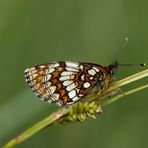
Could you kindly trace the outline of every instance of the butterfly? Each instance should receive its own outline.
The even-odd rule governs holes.
[[[53,62],[46,64],[37,65],[30,68],[27,68],[24,73],[25,73],[25,77],[26,81],[37,96],[41,98],[41,100],[51,103],[55,102],[61,106],[68,106],[73,104],[83,99],[87,95],[91,93],[93,91],[98,89],[103,90],[108,87],[108,86],[112,80],[112,74],[113,76],[116,72],[118,68],[118,62],[114,62],[114,63],[108,66],[102,66],[97,64],[81,62],[64,61],[60,61],[58,62]]]

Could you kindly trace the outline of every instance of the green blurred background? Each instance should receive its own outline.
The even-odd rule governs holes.
[[[0,84],[0,146],[9,140],[51,113],[59,107],[54,104],[49,104],[41,102],[31,91],[25,81],[23,72],[25,68],[38,64],[60,60],[83,61],[108,65],[114,60],[118,59],[120,63],[148,63],[148,1],[122,0],[112,0],[108,1],[102,0],[57,0],[53,1],[49,0],[0,0],[0,65],[1,69]],[[100,116],[95,120],[91,119],[83,123],[74,123],[63,125],[54,125],[45,129],[16,147],[20,148],[30,148],[34,146],[38,148],[42,147],[47,148],[68,148],[66,147],[75,148],[125,148],[148,148],[148,106],[148,90],[144,90],[127,97],[119,101],[103,108],[104,114]],[[119,79],[135,73],[144,69],[140,67],[120,67],[115,77]],[[123,90],[135,87],[148,82],[147,78],[126,86]],[[123,41],[124,37],[128,37],[129,41],[126,47],[123,47]]]

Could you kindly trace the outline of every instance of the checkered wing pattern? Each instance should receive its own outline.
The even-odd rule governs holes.
[[[31,68],[25,70],[25,75],[27,83],[28,83],[37,96],[38,96],[49,103],[56,102],[60,105],[64,106],[72,104],[78,101],[86,95],[91,92],[92,88],[98,84],[101,84],[103,75],[102,71],[100,70],[101,66],[99,65],[86,63],[82,63],[72,62],[67,61],[65,62],[56,62],[48,64],[41,65],[35,66]]]
[[[26,81],[29,85],[36,95],[44,100],[48,100],[50,104],[52,102],[54,102],[50,99],[49,101],[48,99],[50,96],[48,92],[46,91],[45,84],[45,74],[50,65],[51,64],[48,64],[44,65],[38,65],[31,68],[26,69],[25,71],[25,75]]]

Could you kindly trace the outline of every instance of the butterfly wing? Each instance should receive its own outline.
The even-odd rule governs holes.
[[[100,69],[99,65],[93,64],[83,63],[71,62],[68,61],[64,62],[58,62],[45,65],[41,65],[27,70],[25,73],[26,78],[28,83],[38,96],[44,98],[42,99],[49,102],[56,102],[60,105],[69,105],[74,103],[78,101],[90,92],[94,86],[103,81],[98,79],[102,77],[102,75],[103,75],[101,70]],[[39,86],[41,87],[36,87]]]
[[[54,101],[50,99],[47,98],[49,98],[49,94],[46,90],[45,85],[45,73],[49,67],[50,65],[51,64],[46,64],[44,65],[39,65],[26,69],[24,73],[25,75],[26,81],[37,96],[41,98],[43,100],[48,100],[49,104],[50,103]]]

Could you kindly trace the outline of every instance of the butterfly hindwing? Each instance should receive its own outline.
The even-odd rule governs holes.
[[[49,103],[53,102],[50,98],[49,100],[49,95],[47,91],[46,92],[45,83],[45,73],[48,68],[50,64],[45,64],[47,65],[39,65],[26,69],[24,73],[25,73],[26,82],[27,82],[36,95],[42,99],[43,100],[44,100],[48,99]]]

